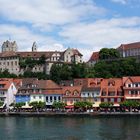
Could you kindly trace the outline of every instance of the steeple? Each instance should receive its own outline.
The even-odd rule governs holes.
[[[37,52],[37,46],[36,42],[33,42],[32,48],[32,52]]]

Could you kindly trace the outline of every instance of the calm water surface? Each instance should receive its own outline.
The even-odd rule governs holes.
[[[140,140],[140,117],[133,116],[134,117],[99,117],[101,118],[89,117],[38,117],[0,117],[0,140]]]

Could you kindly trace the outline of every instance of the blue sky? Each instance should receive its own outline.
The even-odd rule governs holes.
[[[84,61],[88,60],[93,51],[97,51],[104,47],[117,47],[121,44],[136,42],[140,41],[140,0],[13,0],[15,1],[7,0],[0,0],[0,46],[6,40],[10,39],[12,41],[16,40],[20,51],[30,51],[33,42],[35,41],[38,45],[38,50],[41,51],[57,50],[60,51],[65,50],[67,47],[76,48],[84,55]]]

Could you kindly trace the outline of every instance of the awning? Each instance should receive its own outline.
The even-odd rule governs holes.
[[[22,106],[21,108],[25,109],[32,108],[32,106]]]
[[[68,105],[70,106],[65,106],[66,109],[71,109],[75,107],[72,105]]]
[[[116,107],[120,107],[120,105],[119,104],[115,104],[112,106]]]
[[[140,97],[124,97],[127,99],[140,99]]]
[[[93,107],[99,107],[100,102],[95,102],[93,105]]]

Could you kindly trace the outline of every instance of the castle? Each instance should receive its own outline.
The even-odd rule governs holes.
[[[71,62],[78,63],[82,63],[82,56],[83,56],[77,49],[69,48],[64,51],[38,51],[37,45],[36,42],[34,42],[31,49],[33,50],[29,52],[26,52],[28,51],[22,52],[18,51],[18,46],[15,40],[12,42],[7,40],[6,42],[3,42],[2,46],[2,50],[0,54],[0,70],[2,71],[7,70],[11,73],[16,74],[16,75],[23,74],[27,69],[24,68],[24,70],[20,65],[21,61],[25,61],[28,57],[29,58],[32,60],[39,60],[43,55],[45,58],[45,63],[40,65],[36,65],[32,68],[32,72],[45,72],[46,74],[50,74],[51,66],[55,63],[61,64],[64,63],[73,63]]]

